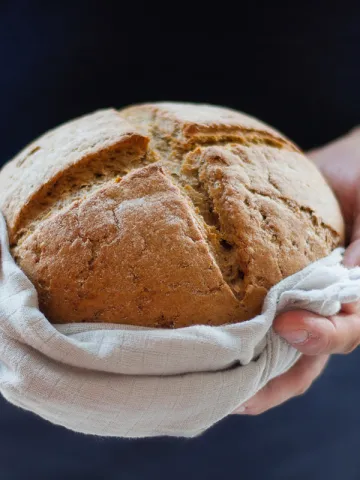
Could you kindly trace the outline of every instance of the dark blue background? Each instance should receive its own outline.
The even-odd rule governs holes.
[[[273,2],[261,8],[255,1],[238,3],[240,10],[237,14],[219,6],[214,11],[218,21],[212,24],[194,19],[192,10],[169,3],[166,10],[172,19],[187,14],[186,29],[173,31],[172,22],[161,21],[152,2],[128,4],[108,3],[106,8],[99,2],[67,2],[57,5],[48,1],[0,2],[0,81],[1,103],[0,127],[1,135],[0,163],[4,162],[35,137],[61,122],[94,109],[151,100],[204,101],[238,108],[261,118],[283,131],[305,149],[321,144],[345,132],[360,122],[360,6],[333,8],[326,2],[301,3],[280,9]],[[230,417],[197,439],[112,440],[87,437],[64,430],[0,401],[0,478],[5,479],[170,479],[213,479],[360,480],[360,350],[349,356],[333,358],[326,371],[307,394],[259,417]],[[225,21],[235,20],[237,28],[233,29]]]

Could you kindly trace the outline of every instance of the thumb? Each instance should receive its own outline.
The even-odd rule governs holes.
[[[360,238],[359,238],[358,238],[350,244],[346,251],[345,250],[344,258],[343,262],[345,266],[350,267],[360,266]],[[360,232],[359,233],[359,237],[360,237]]]
[[[274,329],[277,333],[301,352],[307,355],[332,354],[335,353],[349,353],[360,344],[360,326],[359,305],[354,304],[347,306],[346,310],[336,315],[326,318],[307,311],[294,311],[281,314],[274,322]]]
[[[347,249],[344,256],[343,264],[349,267],[360,266],[360,189],[359,189],[356,197],[354,217],[353,226],[351,234],[351,239],[350,244]]]

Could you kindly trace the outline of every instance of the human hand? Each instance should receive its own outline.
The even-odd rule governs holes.
[[[307,311],[293,311],[284,313],[278,316],[273,325],[275,331],[303,354],[297,363],[287,372],[271,381],[253,397],[237,409],[234,413],[257,415],[283,403],[292,397],[304,394],[324,369],[330,355],[335,353],[346,354],[354,350],[360,343],[360,304],[349,304],[343,306],[339,314],[326,318]],[[312,151],[308,155],[318,166],[333,189],[340,203],[345,220],[349,245],[344,255],[344,264],[350,267],[360,265],[360,129],[359,127],[342,138],[337,140],[324,147]]]

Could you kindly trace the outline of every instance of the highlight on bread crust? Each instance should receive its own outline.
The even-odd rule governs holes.
[[[293,143],[273,128],[247,115],[227,109],[205,105],[159,103],[134,106],[118,112],[112,109],[99,111],[64,124],[39,138],[16,156],[0,173],[0,207],[6,217],[13,256],[38,290],[40,308],[53,323],[82,322],[107,322],[145,326],[173,328],[197,324],[217,325],[246,320],[259,313],[266,293],[276,283],[329,253],[343,241],[344,229],[342,217],[335,197],[317,169]]]

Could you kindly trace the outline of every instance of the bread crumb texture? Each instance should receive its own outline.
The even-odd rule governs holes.
[[[103,322],[167,328],[183,327],[195,324],[219,325],[247,320],[260,313],[266,292],[276,283],[326,255],[343,242],[344,226],[337,200],[317,169],[292,142],[274,129],[247,115],[224,108],[192,104],[159,103],[134,106],[120,111],[108,109],[78,118],[47,133],[28,146],[3,168],[0,174],[0,207],[6,217],[13,257],[37,288],[41,312],[53,323],[88,322]]]

